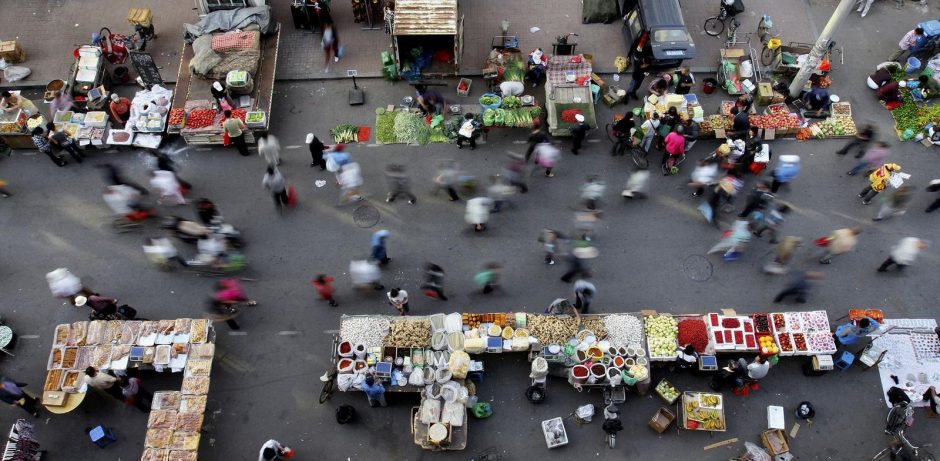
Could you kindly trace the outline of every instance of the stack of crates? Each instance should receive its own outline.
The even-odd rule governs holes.
[[[383,76],[387,79],[392,80],[397,80],[398,77],[397,70],[392,53],[388,51],[383,51],[381,54],[383,72]]]

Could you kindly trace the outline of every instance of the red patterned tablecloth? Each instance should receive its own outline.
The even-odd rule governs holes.
[[[555,86],[585,86],[589,85],[592,72],[591,64],[581,55],[575,56],[552,56],[549,60],[546,70],[546,77],[550,85]],[[569,71],[574,71],[576,79],[580,77],[587,77],[582,85],[577,85],[577,82],[570,82],[566,81],[566,73]],[[580,62],[572,62],[576,58],[580,58]]]
[[[222,52],[240,49],[258,49],[260,42],[260,37],[258,31],[245,31],[243,32],[228,32],[220,34],[214,34],[212,37],[211,47],[213,51]]]

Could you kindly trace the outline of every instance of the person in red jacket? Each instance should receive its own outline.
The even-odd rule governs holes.
[[[333,297],[335,290],[332,285],[333,277],[323,274],[319,274],[312,282],[320,298],[328,302],[330,306],[334,307],[338,306],[338,304]]]

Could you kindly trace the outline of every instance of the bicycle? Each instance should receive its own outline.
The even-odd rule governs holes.
[[[614,124],[608,123],[605,128],[606,133],[608,138],[613,144],[611,151],[612,156],[621,156],[625,154],[627,148],[630,147],[630,156],[637,168],[642,169],[648,168],[648,154],[639,144],[634,138],[627,136],[623,136],[614,129]]]
[[[740,25],[735,16],[744,10],[742,9],[735,12],[730,11],[729,8],[734,2],[729,0],[723,0],[720,5],[719,15],[705,19],[704,28],[706,34],[715,37],[719,36],[724,30],[726,26],[725,22],[730,17],[732,20],[728,33],[728,37],[729,41],[733,41],[734,33]]]
[[[338,361],[337,349],[339,345],[339,339],[338,332],[333,331],[333,336],[331,354],[331,362],[330,366],[320,378],[320,380],[323,384],[319,398],[319,403],[324,404],[331,396],[336,387],[336,380],[338,373],[337,367]]]
[[[773,24],[769,15],[763,15],[758,25],[757,34],[763,46],[761,53],[761,64],[767,67],[771,65],[777,53],[776,50],[783,44],[778,37],[779,34],[774,34],[772,30]]]
[[[881,451],[872,458],[872,461],[877,461],[886,455],[890,454],[890,459],[895,459],[899,454],[901,459],[908,459],[920,461],[936,461],[934,455],[918,446],[913,445],[906,437],[904,433],[906,428],[912,426],[913,422],[913,408],[908,402],[899,402],[893,406],[887,415],[885,433],[892,436],[893,439],[889,446]]]

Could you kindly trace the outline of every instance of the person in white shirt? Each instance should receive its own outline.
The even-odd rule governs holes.
[[[898,271],[902,270],[907,266],[913,263],[922,250],[926,249],[930,245],[925,241],[915,237],[907,237],[901,239],[893,248],[888,258],[881,264],[877,270],[879,272],[886,272],[890,266],[897,265]]]
[[[753,380],[759,380],[765,378],[769,372],[770,363],[760,356],[758,356],[748,365],[744,359],[739,359],[739,363],[742,368],[746,368],[747,372],[747,377]]]
[[[575,302],[575,308],[585,315],[587,313],[591,302],[596,294],[596,289],[593,284],[583,279],[578,279],[573,286],[576,301]]]
[[[258,461],[274,461],[280,459],[279,457],[289,451],[290,449],[284,446],[272,438],[263,444],[259,452]]]
[[[160,197],[156,203],[161,204],[163,198],[171,198],[175,201],[177,205],[184,205],[187,203],[182,194],[182,188],[173,171],[155,170],[151,172],[151,178],[150,183],[152,187],[160,191]]]
[[[140,198],[140,193],[135,189],[126,185],[113,185],[107,187],[103,197],[109,208],[117,215],[122,216],[126,216],[134,212]]]
[[[408,295],[407,291],[396,288],[392,288],[387,294],[388,301],[402,316],[407,314],[409,310],[408,301]]]
[[[338,174],[338,180],[343,191],[342,204],[351,201],[358,201],[362,200],[360,188],[363,184],[363,179],[360,166],[355,162],[350,162],[342,166]]]
[[[263,157],[267,163],[268,166],[277,166],[281,164],[280,155],[280,143],[274,135],[268,135],[265,137],[260,139],[258,143],[258,152],[259,156]]]
[[[900,62],[901,57],[915,46],[924,33],[924,29],[918,27],[907,32],[900,41],[898,46],[899,48],[896,52],[889,57],[889,61],[896,61]]]
[[[641,147],[648,153],[655,135],[660,125],[660,117],[658,112],[654,112],[651,118],[643,122],[640,127],[644,134],[644,135],[641,141]]]

